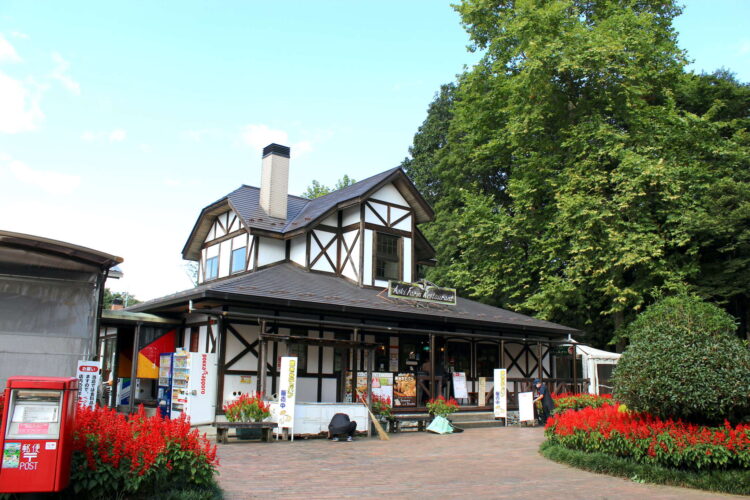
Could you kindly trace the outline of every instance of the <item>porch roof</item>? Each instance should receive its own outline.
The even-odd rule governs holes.
[[[250,273],[202,285],[195,288],[132,306],[127,310],[139,312],[178,312],[191,300],[206,299],[230,303],[243,303],[254,306],[263,304],[287,308],[298,308],[368,315],[384,319],[395,319],[439,323],[456,328],[478,326],[527,334],[577,335],[579,330],[459,297],[455,306],[442,305],[387,297],[387,291],[381,288],[367,287],[362,288],[342,278],[320,273],[306,271],[290,263],[283,263]]]

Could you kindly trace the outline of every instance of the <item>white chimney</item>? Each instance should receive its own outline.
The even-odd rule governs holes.
[[[260,206],[270,217],[287,219],[287,202],[290,152],[289,147],[273,143],[263,148],[262,167],[262,175],[260,193]]]

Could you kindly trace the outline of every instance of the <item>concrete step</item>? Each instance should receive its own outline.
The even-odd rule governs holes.
[[[460,422],[485,421],[494,420],[494,412],[477,412],[459,411],[450,415],[449,419],[457,423]]]
[[[453,425],[462,429],[479,428],[496,427],[500,427],[504,425],[502,420],[496,420],[480,420],[459,422],[453,421]]]

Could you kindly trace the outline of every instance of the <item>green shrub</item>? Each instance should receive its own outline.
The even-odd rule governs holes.
[[[745,470],[720,470],[692,471],[675,469],[652,464],[637,463],[629,459],[598,452],[587,452],[570,449],[562,445],[546,440],[540,447],[541,454],[550,460],[593,472],[607,474],[637,481],[693,488],[733,494],[750,495],[750,474]]]
[[[614,373],[615,398],[635,411],[648,413],[663,418],[678,418],[701,424],[719,424],[726,420],[736,424],[750,413],[750,350],[747,343],[734,336],[736,326],[732,317],[716,306],[702,301],[694,296],[684,294],[660,300],[638,316],[624,332],[631,342],[619,361]]]

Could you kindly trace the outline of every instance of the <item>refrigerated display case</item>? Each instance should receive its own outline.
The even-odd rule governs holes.
[[[173,415],[172,408],[172,382],[173,378],[172,369],[173,359],[174,353],[161,353],[159,359],[159,368],[158,391],[157,399],[159,412],[162,417],[171,418],[180,414]]]

